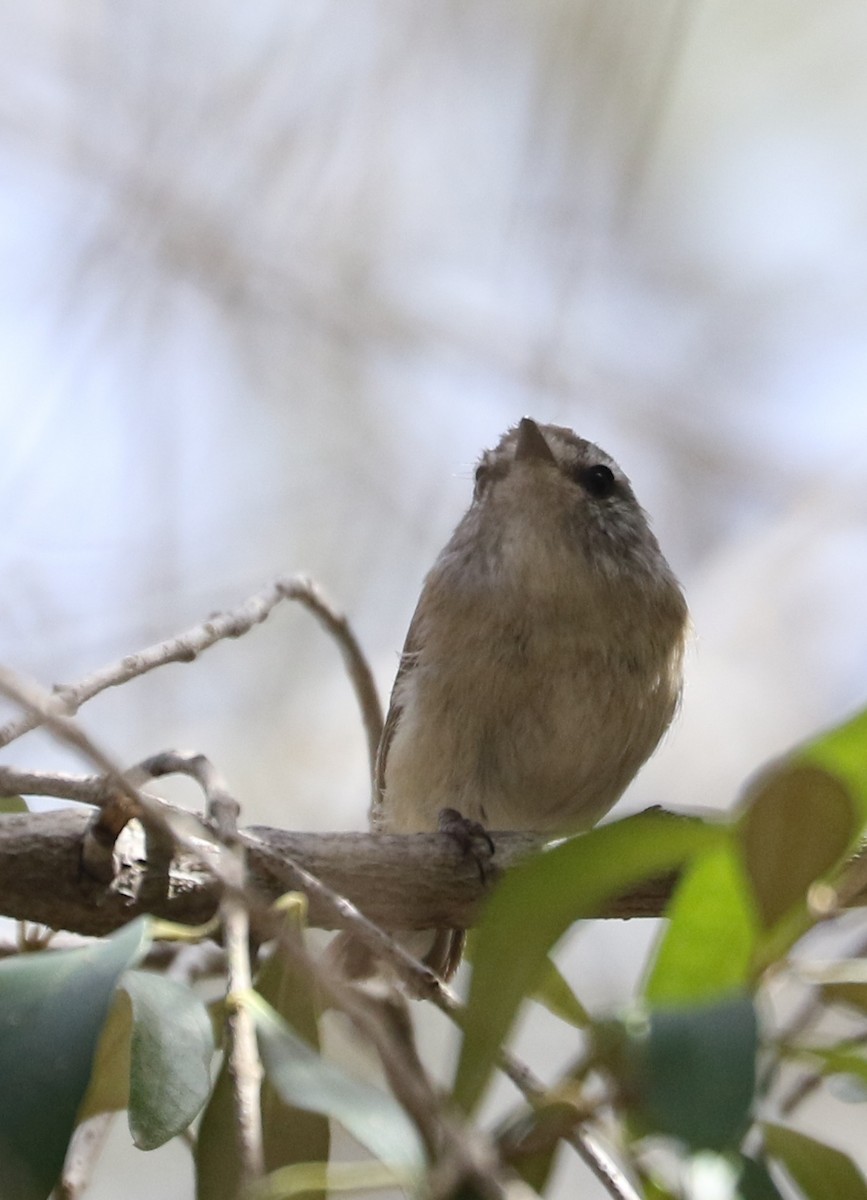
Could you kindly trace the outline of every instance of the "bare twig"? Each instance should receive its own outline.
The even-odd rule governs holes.
[[[0,794],[5,795],[21,794],[53,797],[72,800],[93,805],[100,805],[105,794],[105,775],[75,775],[65,772],[24,771],[13,767],[0,766]]]
[[[74,684],[57,684],[45,703],[28,707],[28,711],[0,726],[0,748],[45,723],[51,718],[68,718],[74,716],[83,704],[109,688],[122,685],[155,669],[174,662],[192,662],[205,650],[222,640],[240,637],[268,618],[275,607],[285,600],[301,602],[314,615],[338,643],[355,690],[365,727],[372,770],[382,726],[382,713],[371,671],[346,618],[333,609],[313,582],[304,578],[282,577],[232,611],[217,614],[179,635],[165,640],[98,670]]]
[[[103,791],[96,804],[104,804],[113,791],[124,796],[132,803],[150,834],[164,845],[174,845],[175,834],[169,828],[165,810],[155,801],[139,791],[114,762],[74,720],[57,712],[55,698],[31,681],[23,680],[7,669],[0,667],[0,692],[18,703],[31,718],[41,725],[47,725],[57,738],[75,748],[102,772]]]
[[[250,926],[244,890],[244,850],[236,843],[228,860],[237,870],[236,886],[227,886],[224,890],[221,908],[227,963],[227,1026],[228,1040],[227,1063],[232,1083],[242,1183],[246,1186],[264,1174],[264,1150],[260,1095],[263,1072],[258,1050],[254,1019],[241,1000],[252,988],[252,973],[250,963]]]
[[[53,1194],[57,1200],[77,1200],[87,1188],[116,1114],[112,1112],[103,1112],[93,1115],[77,1127],[73,1134],[67,1153],[61,1179]]]
[[[314,615],[337,642],[356,694],[367,738],[371,784],[373,786],[376,756],[383,728],[383,714],[373,675],[359,644],[345,616],[336,612],[326,600],[317,585],[311,580],[299,577],[281,580],[277,585],[286,598],[300,602]]]
[[[254,1019],[242,999],[252,988],[252,978],[245,852],[237,830],[238,804],[209,760],[204,755],[169,752],[147,760],[142,766],[152,777],[180,773],[187,774],[198,782],[206,797],[209,821],[216,827],[225,850],[223,865],[223,889],[220,905],[227,966],[227,1066],[232,1085],[242,1191],[265,1173],[264,1146],[260,1099],[263,1070],[259,1056]]]

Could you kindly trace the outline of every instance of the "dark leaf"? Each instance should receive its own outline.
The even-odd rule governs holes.
[[[111,937],[80,949],[33,953],[0,962],[0,1196],[23,1200],[44,1200],[59,1175],[80,1105],[86,1091],[99,1038],[120,976],[146,949],[149,937],[147,920],[141,917]]]

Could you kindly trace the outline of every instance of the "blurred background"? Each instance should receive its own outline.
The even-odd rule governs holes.
[[[0,8],[0,445],[2,452],[0,660],[46,684],[67,681],[238,603],[283,571],[309,571],[352,619],[386,695],[423,575],[469,501],[475,457],[523,414],[566,425],[604,446],[625,468],[689,597],[696,630],[682,717],[622,805],[728,806],[760,763],[863,703],[867,692],[867,264],[867,9],[855,0],[723,0],[437,0],[309,0],[171,4],[35,1]],[[102,696],[84,711],[87,728],[125,764],[170,745],[211,755],[242,802],[245,820],[299,829],[363,827],[367,800],[364,737],[336,651],[304,612],[284,610],[245,638]],[[566,956],[581,997],[593,1007],[624,1002],[652,934],[636,923],[579,932]],[[127,1149],[124,1130],[90,1190],[94,1200],[112,1195],[112,1172],[124,1169],[127,1196],[188,1197],[192,1178],[183,1148],[145,1155]],[[38,733],[6,751],[5,762],[82,769]],[[561,1053],[543,1028],[526,1031],[523,1049],[555,1070]],[[804,1113],[842,1145],[850,1109]]]

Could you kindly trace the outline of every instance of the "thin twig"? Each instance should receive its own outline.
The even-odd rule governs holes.
[[[31,681],[22,680],[7,669],[0,667],[0,692],[21,705],[25,712],[38,718],[38,723],[47,726],[58,739],[71,745],[102,771],[103,792],[96,802],[103,805],[119,793],[131,802],[145,829],[148,841],[148,858],[168,869],[174,852],[181,847],[202,857],[206,845],[213,849],[215,845],[212,834],[192,814],[172,807],[140,790],[133,781],[94,741],[73,718],[57,715],[51,695]],[[221,867],[218,855],[211,855],[207,866],[216,879],[221,879]]]
[[[31,681],[22,679],[6,668],[0,667],[0,692],[20,705],[27,716],[39,725],[47,725],[55,736],[76,749],[102,771],[103,793],[96,803],[103,803],[109,794],[109,788],[115,789],[130,800],[140,812],[142,822],[150,829],[173,842],[175,836],[169,827],[165,810],[151,798],[140,792],[116,764],[73,719],[58,712],[54,697]]]
[[[243,1003],[243,998],[253,988],[250,958],[250,927],[246,886],[245,850],[237,831],[238,804],[211,763],[202,755],[171,752],[147,760],[143,767],[153,776],[182,773],[196,779],[205,794],[209,820],[216,827],[225,850],[224,861],[223,891],[220,905],[227,963],[227,1064],[232,1087],[242,1190],[263,1176],[265,1168],[263,1131],[260,1100],[263,1070],[259,1054],[253,1015]]]
[[[56,685],[44,704],[28,707],[27,711],[0,727],[0,748],[45,723],[52,717],[67,718],[74,716],[83,704],[109,688],[119,686],[172,662],[192,662],[205,650],[222,640],[241,637],[267,618],[282,601],[298,601],[310,610],[338,643],[355,690],[367,734],[371,773],[382,726],[382,713],[371,671],[346,618],[333,609],[313,582],[304,578],[282,577],[232,611],[217,614],[177,636],[165,640],[99,669],[76,683]]]
[[[75,1129],[67,1151],[62,1176],[53,1195],[56,1200],[78,1200],[87,1188],[116,1114],[112,1112],[101,1112],[90,1117]]]
[[[367,738],[371,784],[373,786],[376,757],[383,726],[383,713],[372,672],[346,617],[338,612],[327,602],[318,586],[309,579],[299,577],[280,581],[277,585],[285,597],[303,604],[314,615],[337,642],[356,694]]]
[[[0,795],[27,795],[46,796],[71,800],[98,806],[106,794],[106,780],[104,775],[76,775],[64,772],[24,771],[14,767],[0,766]]]

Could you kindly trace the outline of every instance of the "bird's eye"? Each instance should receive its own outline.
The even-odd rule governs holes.
[[[475,495],[478,497],[484,489],[489,481],[490,475],[490,468],[485,462],[480,462],[475,471]]]
[[[616,485],[616,480],[613,472],[607,465],[601,464],[580,467],[576,474],[576,479],[593,498],[602,499],[607,498],[614,492]]]

